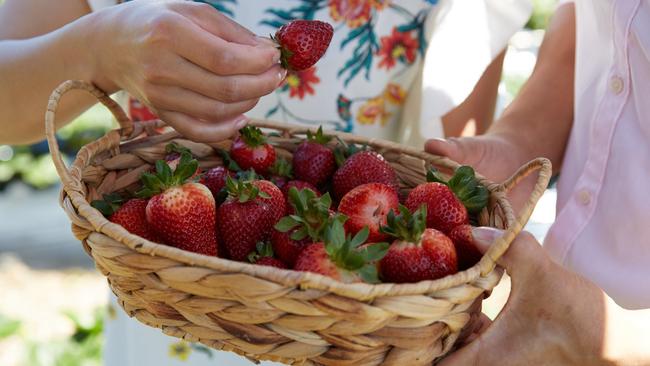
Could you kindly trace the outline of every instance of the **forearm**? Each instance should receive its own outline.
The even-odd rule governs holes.
[[[42,36],[21,40],[0,40],[0,143],[18,144],[32,142],[44,138],[43,118],[50,93],[62,82],[69,79],[93,80],[94,71],[87,38],[92,28],[93,14],[75,21],[61,28]],[[92,105],[93,98],[75,91],[61,103],[57,117],[59,127]]]
[[[573,3],[559,7],[548,28],[543,42],[539,51],[538,60],[533,73],[516,98],[504,112],[499,121],[490,129],[489,134],[502,136],[518,145],[524,155],[521,160],[526,161],[543,155],[551,160],[555,170],[559,169],[573,122],[575,50],[575,15]]]
[[[614,302],[611,298],[607,297],[605,303],[606,318],[604,346],[604,355],[606,359],[612,361],[614,364],[623,366],[638,365],[650,365],[650,309],[640,310],[630,310],[624,309]]]

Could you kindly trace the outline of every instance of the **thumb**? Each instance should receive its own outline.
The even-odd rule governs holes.
[[[534,270],[535,266],[548,258],[539,242],[535,239],[533,235],[523,230],[515,239],[505,253],[497,262],[501,266],[505,268],[509,275],[514,276],[521,276],[516,273],[522,273]],[[497,239],[504,235],[504,231],[489,227],[477,227],[472,229],[472,234],[476,247],[484,254]]]
[[[437,138],[426,141],[424,150],[432,154],[447,157],[455,161],[463,163],[465,159],[464,145],[456,140],[452,139],[448,140]]]

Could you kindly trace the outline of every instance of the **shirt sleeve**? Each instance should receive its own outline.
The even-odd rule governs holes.
[[[104,8],[115,5],[119,2],[116,0],[87,0],[87,2],[90,7],[92,11],[97,11],[103,8]]]
[[[478,1],[448,0],[441,0],[439,10],[428,20],[427,29],[430,36],[424,63],[422,86],[422,108],[420,121],[429,121],[445,114],[467,98],[491,61],[506,47],[511,36],[525,25],[532,12],[531,0],[482,0]]]

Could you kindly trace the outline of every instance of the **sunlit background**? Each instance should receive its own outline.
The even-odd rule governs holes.
[[[14,146],[0,145],[0,290],[0,366],[69,366],[101,364],[102,338],[102,320],[110,315],[106,308],[108,289],[104,278],[94,268],[93,264],[70,233],[70,222],[58,204],[59,183],[51,161],[46,142],[29,146]],[[499,89],[499,110],[504,109],[531,73],[547,21],[555,6],[557,0],[536,0],[534,13],[525,29],[515,35],[511,41],[505,61],[503,79]],[[109,113],[97,105],[59,132],[62,150],[71,158],[82,145],[98,138],[113,126]],[[551,190],[540,203],[529,227],[541,240],[554,216],[555,195]],[[507,286],[502,286],[486,306],[486,310],[492,317],[497,313],[507,294]]]

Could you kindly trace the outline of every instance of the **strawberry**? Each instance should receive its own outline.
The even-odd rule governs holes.
[[[479,183],[472,168],[465,166],[457,168],[454,176],[447,182],[434,170],[430,171],[427,176],[428,183],[421,184],[409,192],[405,204],[412,212],[423,204],[427,204],[427,227],[432,228],[448,233],[457,226],[469,223],[469,213],[475,214],[481,211],[487,203],[489,193],[487,189]]]
[[[293,266],[298,256],[305,247],[314,242],[322,240],[323,232],[330,216],[331,199],[328,193],[321,197],[311,190],[307,189],[298,190],[294,187],[289,190],[289,202],[295,214],[282,218],[276,225],[271,237],[273,248],[278,257],[290,266]]]
[[[294,187],[299,190],[305,189],[309,189],[313,191],[316,195],[316,196],[320,196],[322,195],[320,191],[313,185],[310,183],[304,181],[296,180],[292,180],[288,182],[285,185],[282,189],[283,194],[288,198],[288,193],[291,188]]]
[[[345,234],[343,223],[345,216],[336,216],[330,220],[325,231],[324,241],[312,244],[302,251],[297,259],[294,269],[300,271],[306,271],[316,273],[333,278],[342,282],[349,283],[359,282],[378,283],[377,268],[374,262],[378,261],[387,253],[388,243],[379,243],[358,248],[368,239],[368,228],[363,229],[353,237]]]
[[[468,225],[459,225],[450,232],[449,237],[454,242],[458,258],[458,262],[459,270],[465,270],[473,266],[482,258],[482,254],[476,246],[475,246],[472,233],[472,226]]]
[[[400,214],[396,216],[392,211],[389,213],[387,226],[382,227],[382,231],[396,238],[389,248],[388,253],[384,256],[379,265],[382,280],[386,282],[403,283],[437,279],[457,272],[457,257],[453,242],[446,235],[439,231],[425,227],[427,209],[423,206],[412,215],[405,206],[400,205]]]
[[[270,175],[269,180],[275,184],[279,189],[283,190],[288,181],[290,181],[293,177],[292,167],[290,163],[286,159],[282,158],[278,158],[274,163],[269,170]]]
[[[308,69],[316,63],[325,53],[331,41],[333,34],[333,27],[329,24],[325,22],[314,20],[293,20],[281,27],[272,38],[277,42],[281,51],[281,64],[285,69],[298,71]]]
[[[275,222],[276,208],[273,207],[271,195],[265,191],[269,185],[278,190],[271,182],[259,186],[253,183],[261,181],[234,180],[227,176],[225,185],[229,196],[219,207],[217,213],[218,218],[217,229],[222,245],[230,259],[244,261],[249,254],[254,250],[257,242],[265,240],[269,236]]]
[[[256,251],[249,254],[248,259],[251,263],[279,268],[281,269],[285,269],[287,268],[286,264],[279,260],[274,257],[272,246],[268,243],[262,242],[258,242],[256,245]]]
[[[308,131],[307,136],[307,140],[300,144],[294,152],[293,159],[293,168],[296,179],[304,181],[316,186],[322,186],[332,175],[336,168],[336,163],[333,151],[325,145],[331,140],[331,136],[327,136],[323,134],[322,127],[319,127],[318,131],[314,134]]]
[[[348,192],[359,185],[370,183],[382,183],[391,187],[397,192],[399,188],[397,177],[395,171],[385,159],[378,153],[371,151],[360,151],[350,156],[338,169],[333,176],[333,189],[336,197],[341,198]]]
[[[226,177],[233,177],[234,174],[229,170],[222,166],[218,166],[208,170],[203,175],[200,180],[200,183],[205,185],[211,192],[216,201],[218,202],[224,188],[225,187]]]
[[[266,138],[258,127],[251,126],[247,126],[239,130],[240,134],[233,143],[230,150],[230,155],[242,170],[254,169],[258,174],[265,174],[274,163],[276,158],[276,153],[274,147],[266,142]]]
[[[273,224],[277,223],[286,213],[286,200],[279,188],[269,181],[263,180],[255,180],[251,182],[255,186],[261,191],[265,193],[269,196],[269,200],[270,212],[272,218]]]
[[[199,183],[186,182],[197,171],[198,163],[187,152],[183,152],[176,170],[172,171],[170,167],[162,160],[156,161],[156,174],[143,173],[141,179],[145,187],[137,193],[141,197],[151,197],[146,207],[146,220],[150,227],[163,242],[181,249],[207,255],[216,256],[218,251],[215,230],[216,215],[215,200],[207,187]]]
[[[339,213],[346,215],[348,219],[345,224],[346,232],[353,234],[357,233],[365,227],[369,228],[369,241],[373,242],[386,241],[390,236],[380,232],[380,227],[386,225],[388,213],[391,211],[397,211],[399,203],[399,199],[397,194],[393,188],[381,183],[370,183],[356,187],[347,193],[341,200],[338,207]]]
[[[124,202],[124,199],[118,194],[112,194],[104,195],[104,200],[95,200],[90,204],[97,209],[112,222],[120,225],[133,234],[154,242],[158,240],[155,234],[146,222],[146,208],[148,201],[144,199],[134,198]]]

